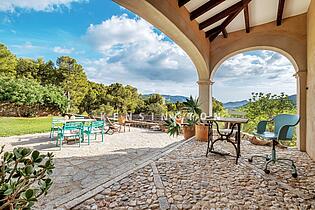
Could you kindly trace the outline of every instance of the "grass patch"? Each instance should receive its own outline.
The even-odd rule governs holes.
[[[50,130],[51,126],[52,117],[43,117],[29,118],[9,117],[0,117],[0,137],[19,135],[26,134],[42,133],[51,131]]]

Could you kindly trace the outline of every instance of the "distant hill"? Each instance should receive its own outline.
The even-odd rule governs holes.
[[[166,102],[176,103],[177,101],[182,102],[186,101],[187,97],[183,96],[178,96],[166,95],[162,95],[165,99]],[[149,96],[153,94],[146,94],[142,96],[145,98]]]
[[[246,100],[241,100],[243,101],[239,101],[231,102],[223,103],[223,107],[227,109],[236,109],[243,106],[247,104],[249,102]]]
[[[162,95],[165,99],[167,102],[176,103],[177,101],[182,102],[186,101],[187,97],[183,96],[176,96],[166,95]]]
[[[224,108],[229,109],[236,109],[241,107],[247,104],[249,102],[246,100],[241,100],[243,101],[239,101],[231,102],[223,103]],[[291,100],[294,105],[298,104],[297,103],[297,96],[295,95],[290,95],[292,96],[288,96],[289,100]]]
[[[297,103],[297,95],[292,95],[288,97],[292,102],[295,106]]]
[[[247,104],[249,102],[246,100],[243,100],[239,101],[229,102],[223,103],[223,107],[227,109],[236,109],[241,107]],[[166,102],[176,103],[177,101],[182,102],[186,101],[187,97],[183,96],[178,96],[166,95],[162,95],[165,99]],[[293,95],[289,96],[289,98],[293,103],[295,106],[297,103],[297,97],[296,95]],[[144,97],[147,97],[151,95],[152,94],[145,94]]]

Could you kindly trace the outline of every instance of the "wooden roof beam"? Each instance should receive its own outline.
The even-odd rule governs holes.
[[[230,7],[215,15],[199,24],[199,29],[201,30],[207,27],[224,18],[232,14],[233,14],[238,11],[243,9],[251,0],[242,0],[238,2]]]
[[[277,18],[276,22],[278,27],[279,26],[283,23],[282,22],[283,14],[285,2],[285,0],[279,0],[278,9]]]
[[[191,0],[178,0],[178,6],[181,7],[183,6]]]
[[[222,32],[224,38],[228,38],[228,34],[226,29],[223,29]]]
[[[229,24],[229,23],[244,9],[242,8],[240,9],[234,13],[229,15],[223,22],[221,25],[213,29],[213,31],[209,30],[211,31],[206,32],[206,37],[209,37],[210,41],[212,41],[226,28]]]
[[[190,17],[191,20],[193,20],[197,18],[205,13],[210,10],[217,6],[225,1],[226,0],[209,0],[209,1],[201,6],[195,10],[191,12]]]
[[[247,4],[244,8],[244,12],[245,22],[246,33],[249,33],[250,31],[249,15],[249,9]]]

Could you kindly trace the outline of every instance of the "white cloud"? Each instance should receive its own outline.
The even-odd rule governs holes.
[[[71,3],[78,2],[85,2],[88,0],[1,0],[0,3],[0,11],[10,12],[14,12],[17,8],[22,9],[38,11],[53,11],[62,7],[70,7]]]
[[[156,31],[154,27],[140,18],[131,19],[127,15],[115,16],[97,25],[90,25],[84,38],[90,45],[93,49],[101,54],[101,59],[85,60],[84,65],[90,79],[108,84],[115,82],[120,82],[126,84],[130,84],[138,87],[140,91],[145,93],[158,92],[169,94],[175,94],[189,95],[191,94],[196,95],[197,85],[196,86],[197,76],[195,68],[187,55],[174,43],[166,39],[164,35]]]
[[[58,46],[57,46],[53,48],[53,50],[55,53],[62,54],[69,54],[71,53],[76,49],[72,48],[66,48]]]
[[[135,86],[143,93],[159,92],[164,94],[191,95],[197,95],[197,74],[195,68],[190,59],[183,50],[148,23],[140,18],[131,19],[126,15],[115,16],[96,25],[90,25],[84,37],[85,41],[90,45],[92,49],[100,54],[102,58],[96,59],[87,59],[83,62],[89,78],[94,81],[107,84],[118,82]],[[253,51],[239,54],[225,61],[215,75],[214,95],[221,100],[225,101],[234,100],[241,100],[250,97],[251,92],[269,92],[276,93],[285,92],[289,94],[296,92],[296,82],[293,76],[294,70],[290,62],[283,56],[274,52],[264,50],[262,51]]]
[[[296,94],[296,78],[293,76],[295,72],[294,67],[288,59],[280,54],[272,51],[263,50],[261,51],[251,51],[238,54],[226,60],[219,68],[214,78],[215,83],[214,86],[214,95],[222,101],[241,100],[249,98],[252,92],[264,92],[279,93],[284,92],[288,94]]]
[[[35,45],[32,44],[32,42],[28,42],[30,41],[26,42],[22,44],[20,44],[12,45],[13,48],[24,50],[29,50],[42,49],[43,47]]]

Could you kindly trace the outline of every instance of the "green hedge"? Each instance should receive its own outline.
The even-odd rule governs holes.
[[[13,103],[17,105],[24,105],[29,106],[40,105],[55,108],[62,112],[64,112],[67,106],[67,99],[64,95],[64,91],[60,88],[56,87],[52,85],[43,86],[37,81],[32,79],[20,78],[16,79],[5,77],[0,77],[0,102],[4,102]]]

